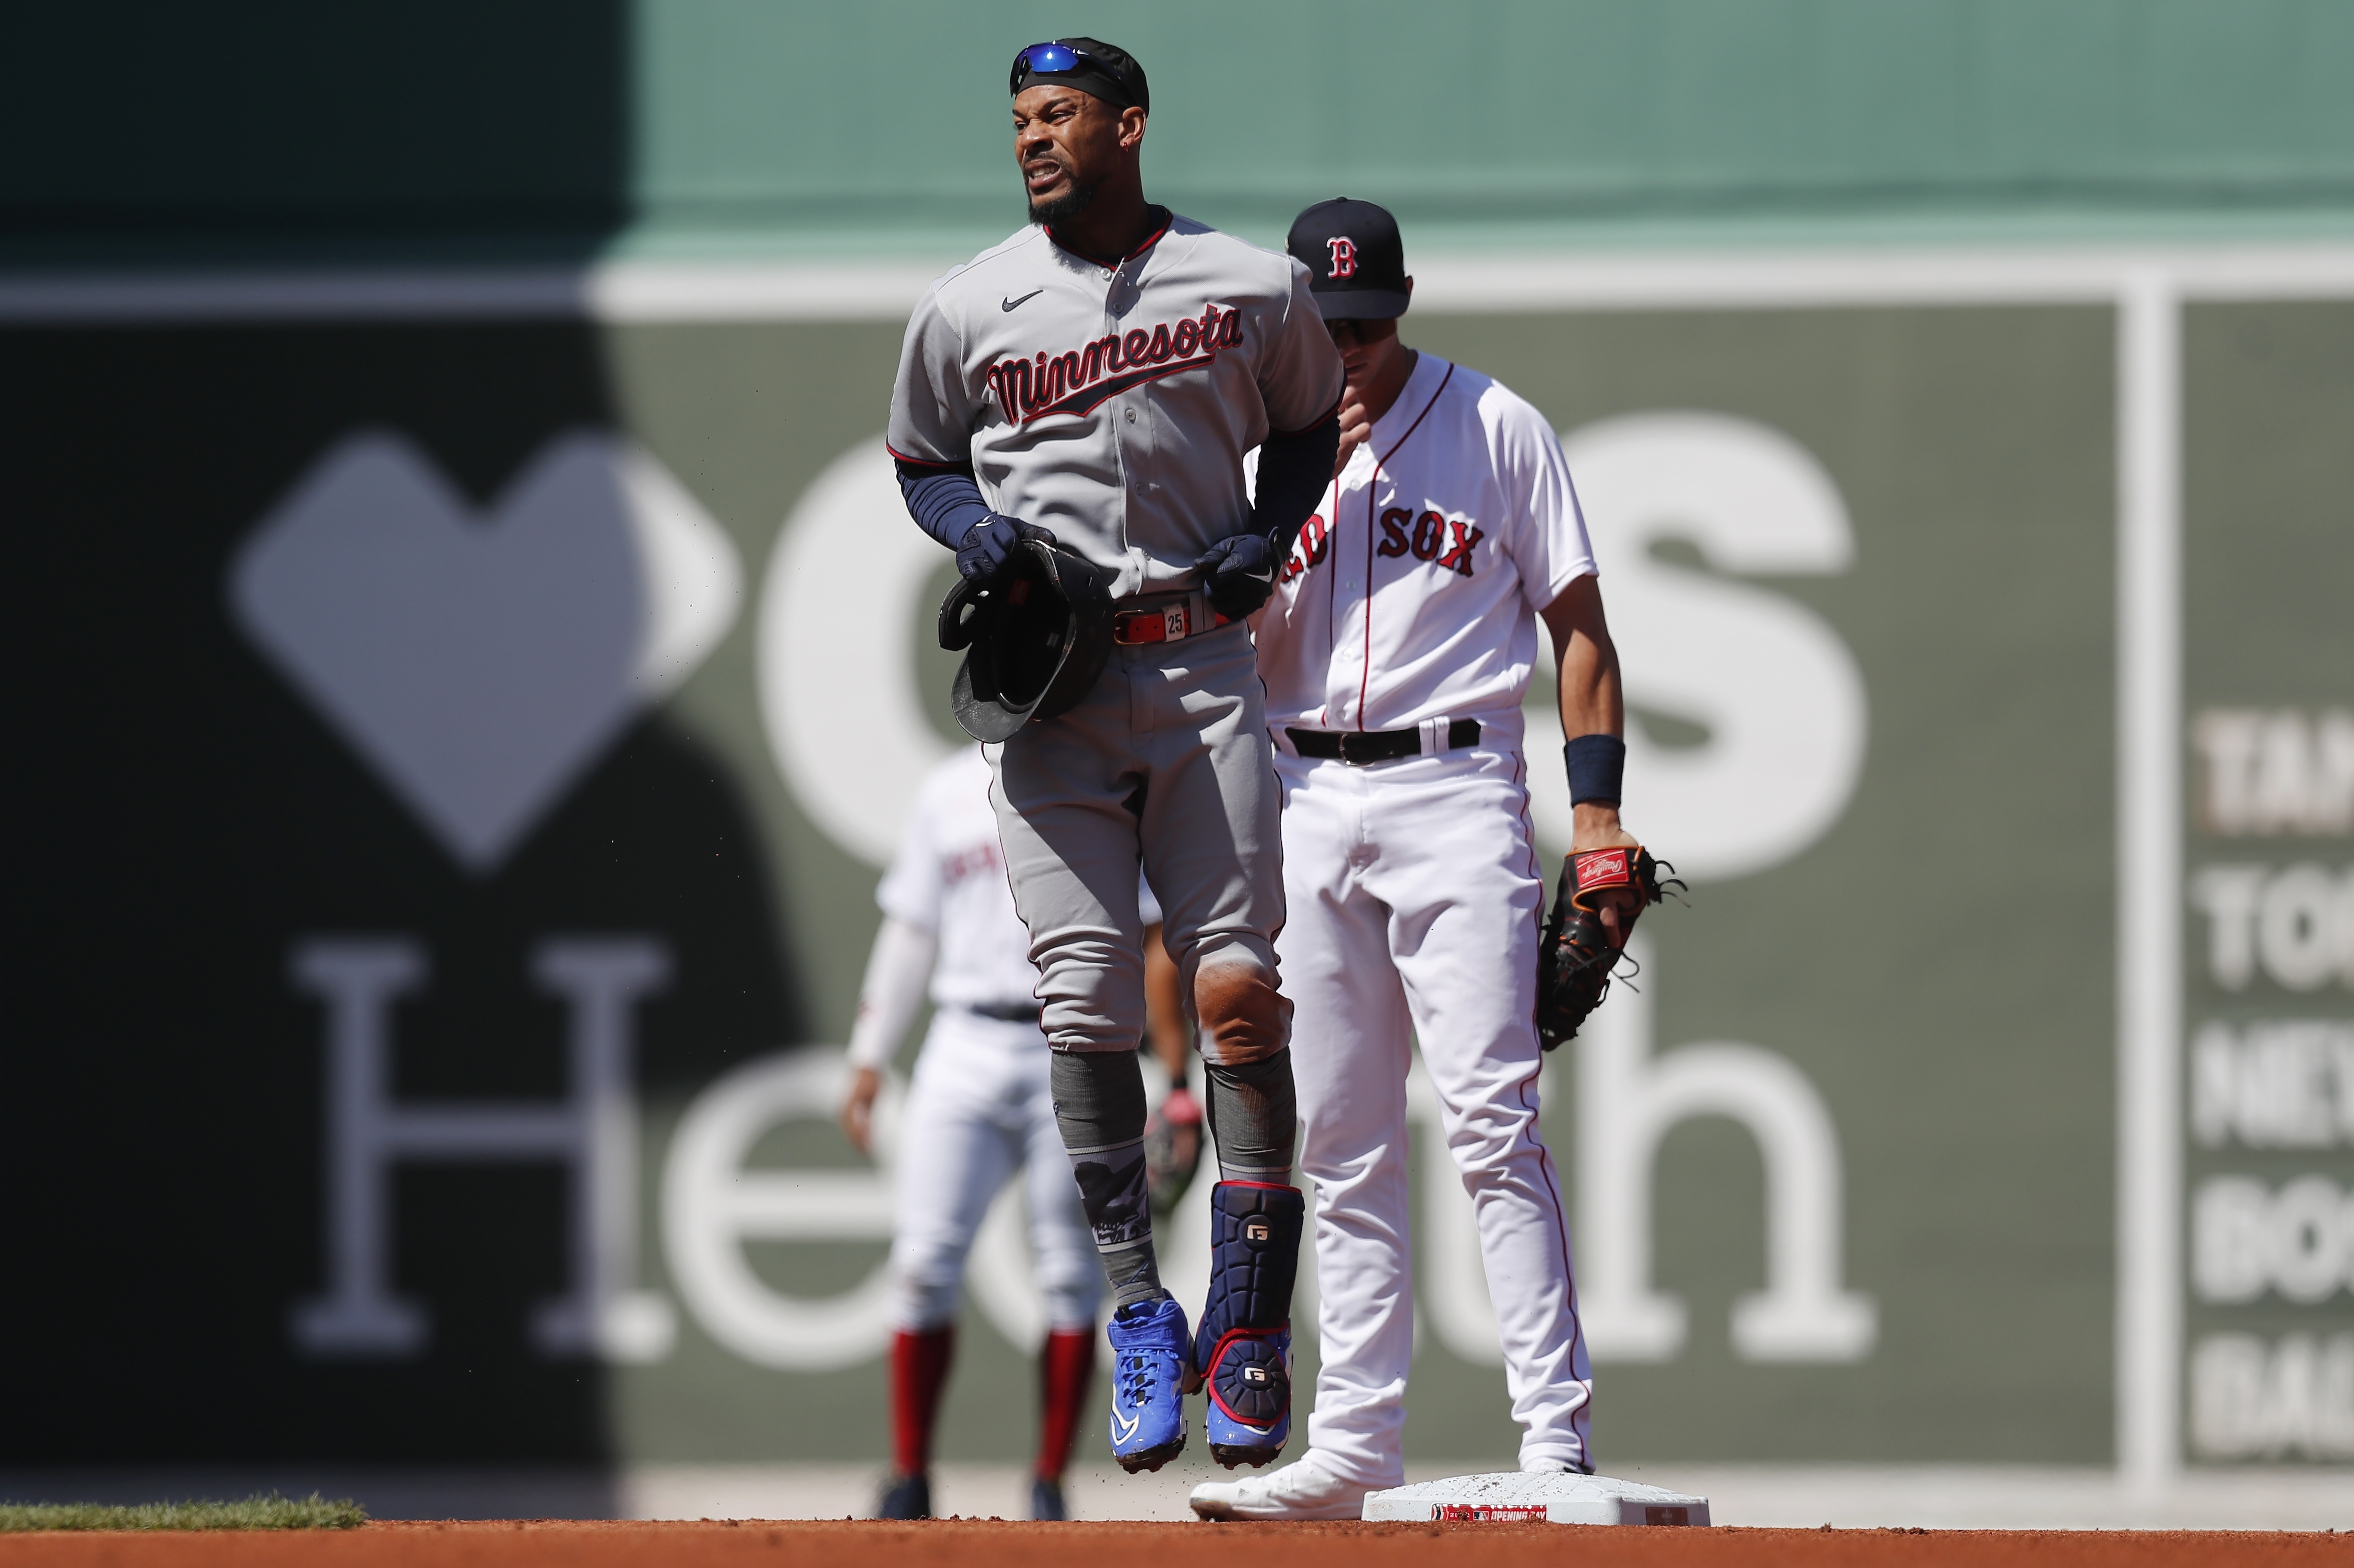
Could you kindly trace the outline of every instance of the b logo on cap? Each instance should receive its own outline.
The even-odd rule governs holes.
[[[1352,239],[1346,237],[1332,237],[1327,242],[1331,255],[1331,277],[1337,280],[1353,276],[1356,269],[1356,249]]]

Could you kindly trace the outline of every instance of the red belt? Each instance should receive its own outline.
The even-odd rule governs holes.
[[[1151,607],[1116,611],[1113,620],[1115,643],[1127,646],[1175,642],[1233,623],[1207,604],[1204,596],[1190,594],[1172,596],[1164,602]]]

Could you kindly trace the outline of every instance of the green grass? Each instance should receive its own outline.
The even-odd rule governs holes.
[[[354,1528],[366,1521],[365,1510],[349,1499],[326,1499],[314,1493],[302,1499],[290,1499],[275,1493],[233,1501],[196,1500],[122,1506],[84,1503],[40,1504],[0,1502],[0,1533],[59,1531],[335,1530]]]

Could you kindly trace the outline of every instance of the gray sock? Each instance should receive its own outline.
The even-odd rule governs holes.
[[[1288,1046],[1260,1062],[1238,1066],[1205,1064],[1208,1118],[1215,1143],[1221,1180],[1289,1184],[1299,1120]]]
[[[1055,1052],[1052,1053],[1050,1079],[1058,1126],[1080,1190],[1084,1207],[1118,1308],[1168,1298],[1158,1275],[1153,1245],[1143,1143],[1147,1111],[1140,1067],[1135,1052]]]

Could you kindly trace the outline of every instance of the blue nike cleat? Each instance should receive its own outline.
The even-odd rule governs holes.
[[[1115,1357],[1109,1424],[1112,1451],[1117,1461],[1129,1472],[1156,1471],[1183,1450],[1187,1436],[1182,1401],[1192,1349],[1185,1314],[1174,1300],[1165,1298],[1156,1303],[1124,1306],[1114,1314],[1107,1330]]]
[[[1213,1189],[1212,1279],[1195,1340],[1194,1361],[1209,1393],[1204,1431],[1214,1460],[1225,1467],[1263,1466],[1278,1457],[1288,1439],[1291,1388],[1289,1308],[1304,1220],[1304,1198],[1297,1190],[1283,1184],[1223,1181]]]

